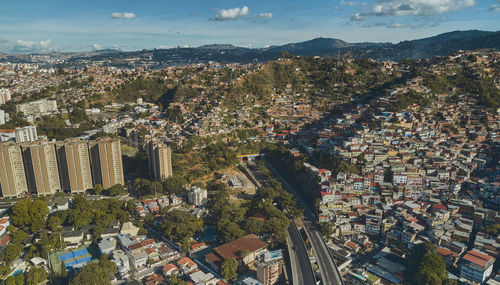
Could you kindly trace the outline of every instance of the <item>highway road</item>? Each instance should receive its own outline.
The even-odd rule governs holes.
[[[343,284],[341,277],[336,267],[336,265],[326,244],[315,227],[314,224],[309,221],[304,220],[304,229],[309,239],[315,255],[317,262],[319,266],[323,284]]]
[[[287,239],[287,244],[290,260],[292,280],[292,285],[312,285],[316,284],[316,279],[302,236],[293,221],[290,219],[290,225],[288,228],[286,239]],[[270,184],[265,177],[252,162],[245,163],[245,166],[249,174],[258,183],[257,187],[268,187]]]
[[[291,265],[292,273],[292,285],[303,285],[316,284],[314,274],[306,248],[301,235],[297,228],[292,221],[288,229],[287,238],[287,242]]]
[[[296,198],[305,210],[305,216],[303,222],[305,231],[310,242],[320,270],[323,285],[344,285],[343,281],[337,268],[333,257],[320,233],[314,224],[315,216],[309,205],[302,200],[295,190],[276,170],[271,167],[269,167],[274,174],[282,183],[285,188],[290,192],[294,194]]]

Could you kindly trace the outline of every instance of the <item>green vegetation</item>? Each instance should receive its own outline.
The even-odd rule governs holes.
[[[68,127],[65,122],[65,116],[45,116],[37,120],[37,130],[38,134],[45,134],[50,139],[63,140],[74,137],[82,135],[83,132],[90,130],[94,128],[93,122],[85,121],[77,121],[81,124],[78,128]],[[74,120],[80,120],[80,115],[74,116],[76,117],[70,116],[68,119],[73,123]]]
[[[175,275],[171,277],[169,278],[171,279],[167,280],[167,285],[184,285],[188,283],[185,281],[184,281]]]
[[[236,155],[233,150],[227,147],[221,142],[216,142],[218,143],[208,145],[202,152],[202,157],[207,167],[212,171],[216,171],[223,168],[236,165]]]
[[[20,256],[24,248],[24,246],[18,243],[11,243],[2,251],[1,255],[2,261],[3,261],[7,264],[9,264]]]
[[[453,281],[448,279],[448,274],[445,263],[441,256],[437,252],[436,247],[431,243],[426,241],[426,242],[414,246],[406,258],[406,264],[405,279],[407,284],[420,285],[443,284],[452,284]]]
[[[301,215],[301,211],[297,209],[293,196],[285,191],[281,186],[281,184],[272,178],[269,172],[264,165],[258,165],[261,172],[268,177],[272,187],[258,189],[257,195],[254,199],[240,203],[230,201],[229,189],[226,184],[209,183],[208,188],[211,192],[212,200],[211,208],[216,214],[217,219],[214,221],[219,238],[224,242],[230,241],[251,233],[266,237],[272,248],[278,247],[284,243],[286,230],[289,225],[289,221],[287,217],[281,209],[287,209],[290,214],[296,216]]]
[[[87,265],[77,272],[73,279],[71,280],[70,285],[75,285],[102,284],[102,285],[111,284],[110,280],[113,278],[113,274],[115,273],[117,269],[116,264],[109,260],[108,255],[102,255],[98,263],[92,263]]]
[[[292,156],[285,146],[273,146],[266,147],[264,151],[266,159],[273,168],[277,171],[286,179],[294,185],[306,185],[309,178],[309,174],[305,170],[303,166],[304,161],[303,159]],[[301,198],[308,202],[312,205],[314,201],[319,195],[319,191],[310,187],[306,191],[306,187],[295,188]]]
[[[156,102],[161,96],[165,94],[170,90],[169,86],[172,82],[168,80],[166,81],[159,76],[154,76],[148,77],[140,76],[136,79],[123,84],[119,87],[110,91],[108,96],[112,98],[116,98],[116,101],[123,102],[134,102],[138,98],[142,98],[146,102]]]
[[[498,223],[487,227],[486,230],[486,232],[494,236],[498,236],[496,235],[500,234],[500,223]]]
[[[468,94],[477,96],[479,104],[488,108],[496,108],[500,107],[500,91],[494,84],[493,78],[482,76],[475,71],[467,67],[457,69],[453,75],[434,75],[436,74],[425,75],[424,80],[424,85],[430,88],[432,92],[436,94],[449,92],[454,87],[460,88],[459,89],[460,94]]]
[[[320,159],[320,166],[321,168],[325,168],[331,171],[332,171],[332,175],[335,175],[341,172],[346,173],[360,174],[361,170],[361,166],[348,162],[337,156],[325,154],[326,153],[322,153]]]
[[[166,194],[179,194],[185,191],[184,186],[188,184],[188,181],[178,174],[174,174],[174,175],[162,181],[151,181],[146,179],[140,178],[136,178],[134,181],[135,196],[142,197],[151,196],[155,194],[159,195]]]
[[[409,106],[413,104],[417,104],[421,107],[429,106],[432,101],[433,103],[433,98],[428,95],[424,93],[413,91],[415,90],[411,90],[406,93],[396,95],[398,99],[390,104],[390,110],[394,112],[399,112],[405,110]]]
[[[224,279],[230,281],[236,281],[238,278],[238,272],[237,274],[238,266],[238,262],[236,259],[232,258],[228,258],[223,261],[221,265],[221,274]]]
[[[112,199],[104,199],[91,201],[78,194],[74,198],[70,209],[56,212],[50,216],[58,217],[62,221],[63,225],[70,225],[78,229],[86,225],[95,224],[97,227],[96,231],[107,228],[113,221],[118,220],[122,223],[126,222],[130,220],[130,216],[127,210],[127,206],[126,202]]]
[[[171,211],[166,212],[160,221],[160,225],[158,227],[163,234],[169,239],[181,245],[181,248],[185,251],[189,251],[189,243],[195,234],[203,230],[203,221],[192,216],[189,212],[175,209]]]
[[[45,222],[46,218],[49,213],[47,203],[39,198],[32,199],[28,199],[22,200],[16,203],[12,208],[12,214],[11,216],[13,224],[17,227],[27,229],[30,233],[34,233],[39,231],[45,227]]]

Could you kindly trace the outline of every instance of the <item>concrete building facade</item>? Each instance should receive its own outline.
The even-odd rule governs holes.
[[[118,184],[124,185],[124,179],[122,159],[119,139],[107,138],[103,138],[95,141],[90,141],[89,146],[91,162],[92,176],[94,185],[101,184],[106,189]]]
[[[21,148],[23,153],[23,157],[29,193],[40,195],[40,196],[53,194],[60,190],[61,190],[55,145],[55,142],[49,142],[43,141],[22,145]]]
[[[151,141],[149,144],[148,155],[148,159],[150,171],[151,176],[156,180],[161,180],[172,176],[172,172],[171,149],[162,143]]]
[[[65,141],[56,145],[58,164],[62,190],[73,193],[83,193],[87,190],[93,188],[92,173],[90,162],[89,152],[87,143],[84,141],[77,141]]]
[[[50,100],[43,99],[35,101],[20,104],[16,105],[16,111],[22,113],[26,116],[39,116],[43,114],[49,113],[57,111],[57,102],[54,100]]]
[[[28,190],[26,178],[24,169],[21,149],[19,145],[9,143],[0,145],[0,167],[3,171],[0,171],[0,185],[2,197],[18,197],[27,192]]]
[[[37,140],[38,138],[37,133],[36,126],[27,126],[23,127],[15,128],[15,134],[16,142],[19,143],[32,142]]]

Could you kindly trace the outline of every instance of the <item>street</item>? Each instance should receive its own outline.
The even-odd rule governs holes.
[[[337,268],[334,260],[324,240],[314,224],[315,215],[308,205],[301,198],[290,184],[273,168],[268,164],[269,168],[273,173],[282,183],[285,188],[290,192],[294,194],[297,200],[302,205],[305,214],[303,222],[304,224],[304,229],[309,239],[319,266],[322,279],[322,284],[328,285],[341,284],[343,285],[344,283]]]

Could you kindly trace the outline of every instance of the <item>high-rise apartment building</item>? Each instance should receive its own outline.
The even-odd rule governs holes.
[[[27,183],[28,185],[28,189],[31,193],[43,196],[53,194],[57,191],[61,190],[55,145],[55,142],[40,141],[29,144],[23,144],[21,147],[23,153],[23,157]]]
[[[118,184],[124,185],[124,180],[123,169],[120,145],[120,139],[102,138],[95,141],[90,141],[89,146],[91,162],[92,175],[94,184],[101,184],[106,189]]]
[[[189,202],[196,206],[200,206],[204,205],[207,201],[207,190],[201,188],[196,186],[192,186],[188,192],[188,198]]]
[[[36,126],[26,126],[24,127],[20,127],[15,129],[15,135],[16,141],[17,143],[32,142],[37,140],[38,138],[37,133]]]
[[[0,125],[6,124],[5,123],[5,111],[0,109]]]
[[[283,259],[278,259],[280,260],[276,260],[260,262],[257,265],[257,279],[265,285],[271,285],[275,284],[278,280],[282,273],[283,263]]]
[[[20,104],[16,105],[16,111],[22,113],[26,116],[38,116],[56,111],[57,111],[57,102],[54,100],[50,100],[42,99],[40,100],[34,101]]]
[[[160,142],[156,142],[152,140],[149,144],[148,155],[148,159],[150,171],[151,176],[156,180],[161,180],[172,176],[172,172],[171,149],[167,146]]]
[[[11,100],[11,94],[10,90],[9,90],[5,88],[0,88],[0,105],[4,104],[10,100]]]
[[[58,162],[61,185],[62,190],[73,193],[83,193],[87,190],[93,188],[91,167],[87,141],[73,140],[67,140],[69,141],[61,142],[56,144],[57,158]]]
[[[26,178],[24,169],[21,149],[19,145],[10,143],[0,144],[0,185],[2,197],[18,197],[27,192],[28,191]]]

